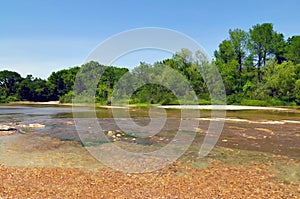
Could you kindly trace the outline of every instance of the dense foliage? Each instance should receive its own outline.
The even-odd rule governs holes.
[[[268,23],[254,25],[248,32],[239,29],[229,30],[230,37],[222,42],[219,46],[219,48],[215,53],[215,64],[218,66],[223,78],[226,87],[227,101],[229,103],[256,105],[290,105],[299,104],[300,55],[300,36],[294,36],[285,40],[283,34],[274,31],[272,24]]]
[[[300,105],[300,36],[295,36],[285,39],[283,34],[276,32],[270,23],[256,24],[248,31],[239,29],[229,30],[229,38],[220,43],[218,50],[214,52],[215,57],[212,63],[201,62],[201,56],[192,54],[189,50],[183,49],[171,58],[157,62],[152,65],[146,63],[142,63],[131,71],[125,68],[119,68],[111,66],[105,66],[93,61],[85,64],[80,67],[75,67],[54,72],[46,80],[35,78],[30,75],[24,78],[14,71],[0,71],[0,102],[21,101],[44,101],[59,100],[63,102],[71,102],[74,95],[73,89],[76,76],[78,74],[77,88],[82,91],[94,88],[93,99],[96,103],[105,104],[110,104],[112,99],[120,96],[132,103],[176,104],[180,101],[176,96],[182,96],[187,103],[193,100],[191,89],[199,99],[198,103],[210,104],[209,90],[206,84],[215,81],[209,71],[212,65],[217,67],[222,77],[225,87],[228,104],[263,105]],[[85,80],[96,77],[101,72],[101,77],[95,86]],[[184,77],[185,81],[179,81],[180,77],[174,75],[172,70]],[[80,76],[79,71],[86,72],[86,76]],[[191,88],[186,87],[186,80]]]

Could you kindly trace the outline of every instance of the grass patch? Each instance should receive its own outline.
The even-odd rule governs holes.
[[[264,153],[252,151],[240,150],[227,148],[221,147],[215,147],[210,153],[207,157],[213,159],[221,161],[228,164],[238,165],[255,164],[263,164],[268,162],[272,162],[273,160],[271,157]]]
[[[147,146],[151,146],[155,143],[154,142],[147,140],[137,140],[136,143],[140,145]]]
[[[283,181],[287,183],[300,183],[300,166],[298,165],[292,165],[279,162],[274,165],[270,167],[270,169],[274,175],[272,176],[275,178]]]
[[[75,139],[73,138],[61,138],[58,140],[63,141],[75,141]]]
[[[139,138],[139,136],[134,133],[122,133],[121,136],[125,138]]]
[[[208,167],[210,163],[206,161],[198,161],[193,163],[190,165],[194,168],[199,169],[203,169],[207,167],[207,165]]]
[[[103,144],[110,143],[110,141],[108,140],[100,140],[88,139],[84,139],[81,143],[81,144],[83,147],[87,147],[98,146]]]

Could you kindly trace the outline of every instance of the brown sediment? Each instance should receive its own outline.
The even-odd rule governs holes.
[[[288,184],[272,179],[271,174],[267,172],[265,166],[249,165],[244,167],[236,166],[232,166],[216,161],[212,161],[208,167],[201,169],[194,168],[180,163],[175,163],[163,169],[154,172],[141,174],[128,174],[111,170],[107,168],[102,169],[96,173],[78,169],[48,168],[16,168],[0,166],[0,197],[3,198],[297,198],[300,194],[299,184],[292,183]]]
[[[213,150],[207,158],[197,158],[199,147],[195,142],[182,157],[174,163],[159,170],[147,173],[133,174],[122,173],[103,166],[93,170],[86,170],[93,162],[84,151],[73,143],[47,138],[39,138],[39,144],[47,147],[41,149],[37,144],[31,144],[29,135],[19,135],[21,143],[33,145],[28,148],[14,143],[14,147],[21,150],[22,155],[31,154],[33,160],[39,154],[39,161],[43,161],[43,158],[59,157],[56,164],[41,167],[33,166],[10,166],[0,165],[0,198],[298,198],[300,191],[300,162],[287,156],[269,154],[218,147]],[[83,163],[79,156],[70,155],[73,153],[80,154],[86,158]],[[73,161],[73,165],[63,164],[64,160],[68,162]],[[13,155],[19,151],[14,150],[9,154]],[[52,150],[50,154],[42,152]],[[82,162],[82,167],[77,166]],[[52,145],[46,145],[49,141]],[[33,142],[38,142],[37,138]]]
[[[98,169],[89,171],[82,167],[75,167],[76,165],[67,166],[63,164],[48,165],[48,167],[25,166],[10,166],[0,165],[0,198],[298,198],[300,191],[300,162],[287,156],[274,155],[258,152],[244,151],[221,147],[215,148],[208,157],[203,159],[197,158],[198,147],[195,142],[186,153],[178,160],[174,163],[159,170],[147,173],[133,174],[122,173],[103,166]],[[73,150],[79,150],[79,146],[74,146],[73,142],[68,143],[54,139],[39,138],[39,144],[44,145],[49,142],[53,143],[42,149],[36,145],[24,149],[24,146],[13,144],[16,148],[25,150],[19,153],[26,154],[38,155],[42,158],[49,158],[55,155],[59,155],[60,159],[54,159],[61,162],[66,159],[70,163],[69,157],[79,165],[80,161],[79,156],[70,156],[72,152],[87,157],[83,166],[87,167],[94,162],[88,158],[88,154]],[[64,153],[54,151],[51,156],[41,151],[63,148]],[[20,141],[29,144],[29,136],[22,135]],[[17,151],[13,150],[12,155]],[[285,169],[288,173],[284,173]]]

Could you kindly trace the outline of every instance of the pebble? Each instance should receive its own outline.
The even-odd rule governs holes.
[[[114,134],[114,132],[112,131],[108,131],[107,135],[109,136],[113,136]]]

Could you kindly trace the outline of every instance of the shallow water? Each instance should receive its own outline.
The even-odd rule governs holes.
[[[0,108],[0,124],[12,125],[36,123],[44,124],[46,128],[31,128],[23,129],[26,133],[0,137],[0,164],[15,166],[70,167],[91,169],[94,170],[102,167],[101,163],[95,160],[84,148],[78,135],[78,130],[74,124],[72,107],[31,105],[9,106],[3,104]],[[246,111],[227,111],[227,120],[220,138],[217,145],[223,147],[265,152],[293,157],[300,157],[300,114],[295,112],[286,112],[259,110]],[[157,135],[152,135],[151,138],[145,138],[135,129],[132,130],[137,137],[133,144],[133,138],[129,138],[115,143],[120,146],[126,146],[128,150],[131,148],[142,147],[143,151],[152,150],[166,145],[174,138],[181,122],[181,110],[167,110],[164,113],[159,110],[153,110],[152,115],[147,108],[132,108],[123,110],[123,113],[116,115],[118,120],[125,123],[129,120],[128,115],[132,118],[134,122],[142,127],[148,125],[150,121],[149,114],[153,117],[159,118],[164,116],[168,116],[166,122]],[[120,128],[116,123],[114,114],[117,110],[101,108],[97,108],[95,112],[90,108],[82,108],[76,109],[76,116],[89,120],[95,114],[101,127],[99,130],[104,132],[112,130],[116,130]],[[198,126],[194,124],[188,128],[197,130],[197,132],[194,144],[201,145],[209,124],[209,119],[200,120],[192,117],[196,114],[194,109],[188,112],[191,120],[200,122]],[[96,137],[86,137],[85,143],[92,143],[92,146],[106,144]],[[200,118],[209,118],[211,114],[210,110],[200,111]],[[87,125],[83,130],[90,136],[90,126]],[[279,121],[290,121],[283,124]]]

